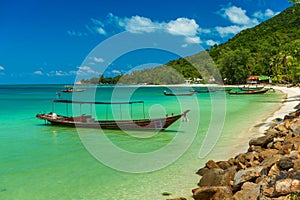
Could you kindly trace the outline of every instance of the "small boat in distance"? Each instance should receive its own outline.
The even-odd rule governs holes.
[[[266,93],[269,89],[253,90],[249,90],[245,91],[241,90],[233,90],[235,89],[228,91],[228,94],[242,95],[257,94],[262,94]]]
[[[54,112],[40,114],[36,114],[36,118],[43,120],[52,124],[53,125],[70,127],[91,128],[111,129],[130,130],[151,130],[162,131],[166,129],[175,122],[182,117],[186,120],[186,114],[191,110],[187,110],[180,114],[176,115],[172,114],[171,116],[166,115],[165,117],[159,118],[145,118],[145,112],[144,115],[144,119],[122,119],[121,105],[125,104],[130,105],[137,103],[143,103],[143,113],[144,111],[144,101],[128,102],[85,102],[81,101],[61,100],[53,100],[53,104],[54,103],[78,104],[81,106],[87,104],[91,106],[94,105],[101,105],[116,104],[120,106],[120,111],[121,119],[115,120],[109,120],[107,114],[107,109],[106,112],[106,120],[98,120],[93,117],[92,114],[86,115],[81,114],[77,116],[68,117],[68,116],[58,115]]]
[[[238,88],[244,91],[260,90],[264,89],[264,87],[263,86],[259,87],[255,87],[245,86],[244,87],[240,87]]]
[[[206,93],[215,92],[218,90],[210,89],[205,90],[199,89],[201,90],[193,90],[190,92],[201,93]]]
[[[78,92],[82,92],[86,90],[87,89],[81,88],[83,89],[74,89],[73,86],[67,85],[69,86],[65,86],[67,87],[61,91],[65,93]]]
[[[165,96],[191,96],[196,93],[195,91],[191,91],[187,93],[169,93],[166,91],[163,92]]]

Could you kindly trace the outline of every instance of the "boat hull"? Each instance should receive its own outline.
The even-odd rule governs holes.
[[[183,113],[178,115],[162,118],[149,119],[131,120],[95,120],[90,116],[66,117],[67,116],[55,115],[55,118],[52,113],[46,114],[37,114],[36,117],[43,120],[47,121],[53,125],[69,127],[88,128],[114,129],[127,130],[156,130],[163,131],[171,125],[176,121],[185,115],[190,110],[188,110]]]
[[[164,95],[167,96],[191,96],[195,94],[197,92],[191,91],[193,92],[185,93],[170,93],[164,92]]]
[[[228,94],[241,95],[247,95],[258,94],[262,94],[266,93],[269,89],[261,89],[263,90],[259,90],[243,91],[229,91]]]
[[[255,91],[259,90],[263,90],[265,88],[263,87],[242,87],[238,89],[241,89],[239,90],[246,91],[251,91],[255,90]]]
[[[62,90],[62,92],[67,93],[80,92],[82,92],[86,90],[84,89],[64,89],[66,90]]]

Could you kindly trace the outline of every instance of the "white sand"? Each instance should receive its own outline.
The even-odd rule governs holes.
[[[268,119],[264,121],[264,125],[263,125],[259,128],[259,132],[262,133],[266,131],[272,124],[274,124],[273,120],[277,118],[279,118],[283,119],[285,115],[286,115],[295,110],[294,107],[298,105],[300,101],[300,88],[291,88],[275,86],[272,88],[282,91],[285,95],[286,93],[286,98],[282,100],[282,105],[279,110],[278,110],[271,115]]]

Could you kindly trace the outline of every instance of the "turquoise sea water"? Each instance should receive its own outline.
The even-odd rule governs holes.
[[[199,178],[195,173],[208,159],[217,158],[228,159],[231,153],[238,151],[237,144],[247,143],[246,133],[248,129],[279,107],[282,94],[269,92],[263,95],[231,96],[221,92],[197,94],[191,97],[168,97],[163,95],[163,90],[171,90],[175,92],[186,92],[192,88],[140,87],[126,87],[116,88],[109,86],[90,87],[84,92],[76,94],[62,94],[61,98],[87,100],[93,98],[100,101],[109,101],[113,95],[112,101],[145,100],[145,116],[156,117],[179,113],[190,108],[189,123],[178,121],[164,132],[126,132],[114,130],[101,131],[92,129],[81,129],[50,126],[45,125],[43,121],[35,118],[35,114],[39,112],[49,112],[53,109],[51,99],[57,98],[56,93],[63,89],[64,85],[17,85],[5,86],[1,85],[0,91],[0,199],[127,199],[133,200],[138,199],[150,200],[170,198],[160,195],[164,192],[170,192],[175,196],[182,195],[189,196],[191,189],[195,187]],[[221,134],[216,144],[211,152],[203,158],[199,158],[200,148],[214,118],[213,114],[223,111],[217,106],[223,106],[223,102],[226,107],[224,129],[214,130],[210,134]],[[143,118],[142,105],[137,104],[132,107],[126,106],[109,108],[108,118],[127,118],[131,115],[128,111],[132,109],[132,118]],[[106,107],[76,107],[68,106],[68,113],[90,112],[99,119],[106,119]],[[66,105],[56,105],[53,110],[58,113],[66,114]],[[119,155],[108,145],[107,141],[122,151]],[[94,148],[96,153],[107,156],[110,160],[98,156],[93,154]],[[137,155],[136,159],[128,156],[127,152]],[[140,155],[147,155],[150,159],[144,158]],[[99,140],[103,135],[107,140]]]

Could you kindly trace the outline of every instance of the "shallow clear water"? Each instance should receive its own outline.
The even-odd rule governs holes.
[[[195,187],[199,178],[195,173],[208,159],[219,158],[227,160],[232,152],[240,151],[236,144],[248,143],[244,136],[249,128],[273,111],[278,107],[282,94],[269,92],[263,95],[230,96],[221,92],[197,94],[192,97],[165,97],[162,92],[170,88],[160,87],[124,87],[117,89],[111,86],[92,87],[81,93],[75,94],[62,94],[62,98],[87,100],[93,97],[100,101],[109,101],[111,96],[116,96],[111,101],[141,100],[145,101],[145,116],[158,117],[166,114],[179,113],[186,109],[190,109],[189,123],[178,121],[164,132],[157,133],[141,132],[127,132],[106,130],[102,132],[94,129],[80,129],[51,126],[45,126],[44,122],[35,118],[35,114],[39,112],[49,112],[53,110],[51,100],[57,98],[55,94],[63,89],[64,85],[21,85],[5,86],[1,85],[0,91],[0,199],[133,199],[168,199],[160,194],[168,191],[174,195],[191,195],[190,190]],[[222,102],[226,104],[225,122],[223,130],[215,130],[211,133],[222,131],[218,141],[211,152],[205,158],[199,158],[199,151],[213,118],[212,107],[218,104],[222,105]],[[112,151],[105,140],[99,140],[99,136],[108,139],[112,144],[125,152],[141,155],[158,152],[163,152],[164,148],[168,147],[167,153],[160,153],[149,160],[145,159],[126,157]],[[129,117],[128,111],[131,107],[109,108],[109,117],[121,118],[120,109],[124,118]],[[95,149],[110,158],[109,162],[102,162],[89,153],[83,144],[88,145],[88,150]],[[93,107],[91,113],[99,119],[106,118],[106,107]],[[117,166],[125,171],[146,169],[153,172],[143,173],[127,173],[112,168],[110,164]],[[133,118],[143,117],[141,105],[133,105]],[[69,106],[67,112],[90,112],[90,106],[82,107],[80,111],[76,107]],[[57,113],[66,114],[66,105],[58,105],[54,108]],[[171,88],[174,92],[187,92],[190,88],[176,88]]]

